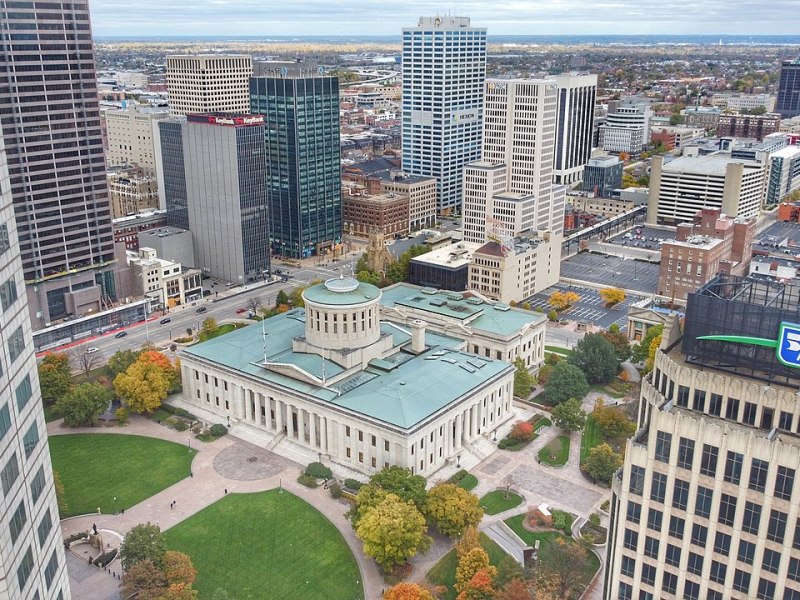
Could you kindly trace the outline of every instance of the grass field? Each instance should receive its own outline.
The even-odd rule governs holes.
[[[440,597],[441,600],[455,600],[457,594],[453,587],[455,583],[455,574],[458,561],[458,557],[454,547],[438,561],[431,570],[427,573],[426,577],[429,582],[435,585],[441,585],[447,587],[447,592]],[[481,546],[486,550],[492,565],[497,566],[507,555],[501,547],[484,533],[479,533]]]
[[[480,500],[480,504],[486,514],[490,515],[494,515],[518,506],[523,502],[523,498],[519,495],[513,492],[509,492],[507,499],[505,490],[494,490],[483,496]]]
[[[226,590],[228,597],[238,600],[261,600],[265,598],[291,598],[295,600],[314,600],[322,598],[351,599],[364,599],[357,563],[346,542],[334,525],[312,506],[287,491],[272,490],[255,494],[230,494],[166,532],[168,548],[189,554],[199,573],[194,586],[201,598],[211,598],[217,589]]]
[[[116,509],[129,508],[189,475],[191,462],[195,452],[180,444],[146,437],[110,434],[74,434],[49,436],[49,444],[54,470],[59,472],[63,484],[67,509],[61,518],[95,512],[99,506],[103,513],[113,513]]]
[[[545,351],[555,353],[560,355],[566,357],[572,354],[573,350],[556,346],[546,345],[545,347]]]
[[[541,463],[553,466],[560,466],[565,465],[569,457],[570,439],[568,435],[560,435],[550,442],[538,452],[538,457]]]
[[[458,487],[459,487],[467,491],[474,489],[478,484],[478,480],[473,474],[468,474],[457,483]]]
[[[581,443],[580,464],[583,464],[588,456],[590,449],[603,443],[603,437],[596,423],[592,414],[590,413],[587,417],[581,438]]]

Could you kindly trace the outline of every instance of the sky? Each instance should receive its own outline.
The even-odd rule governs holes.
[[[414,26],[421,15],[451,14],[471,17],[473,26],[487,27],[489,35],[605,34],[683,34],[796,35],[800,30],[800,5],[797,0],[469,0],[439,4],[414,0],[235,0],[90,0],[94,36],[190,36],[221,35],[225,36],[316,35],[399,35],[402,26]]]

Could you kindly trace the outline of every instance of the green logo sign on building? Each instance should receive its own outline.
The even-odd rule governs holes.
[[[745,336],[725,335],[698,336],[697,340],[707,340],[722,341],[776,348],[776,356],[779,362],[789,367],[800,368],[800,325],[783,321],[780,326],[778,340]]]

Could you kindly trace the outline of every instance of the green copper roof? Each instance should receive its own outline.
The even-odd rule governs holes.
[[[376,286],[358,281],[349,277],[331,278],[325,282],[306,289],[303,293],[305,299],[314,303],[332,305],[351,305],[363,303],[378,297],[381,292]]]

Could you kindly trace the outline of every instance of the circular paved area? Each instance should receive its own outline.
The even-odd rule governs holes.
[[[284,469],[285,465],[278,456],[264,449],[237,439],[237,442],[219,452],[214,459],[213,464],[214,470],[223,477],[240,481],[249,481],[265,479],[278,474]]]

